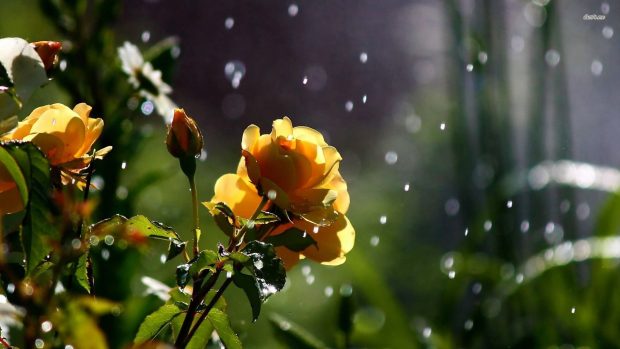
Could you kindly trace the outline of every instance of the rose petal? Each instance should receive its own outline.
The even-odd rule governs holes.
[[[236,174],[225,174],[216,181],[215,188],[215,193],[211,201],[214,203],[223,202],[231,208],[236,215],[246,218],[250,218],[260,203],[261,199],[253,185],[247,180]]]

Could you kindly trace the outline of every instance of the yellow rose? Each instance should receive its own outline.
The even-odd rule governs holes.
[[[30,141],[39,147],[46,155],[51,165],[56,166],[65,164],[70,168],[76,169],[86,166],[90,157],[86,155],[102,132],[103,120],[99,118],[90,118],[91,107],[83,102],[73,107],[73,110],[62,104],[56,104],[48,105],[37,108],[14,129],[3,136],[0,140],[17,140]]]
[[[17,186],[12,177],[4,165],[0,163],[0,216],[21,211],[24,207],[21,196],[18,190]]]
[[[299,252],[290,250],[285,247],[277,247],[276,252],[289,270],[301,259],[308,258],[323,264],[334,265],[342,264],[346,259],[345,255],[354,247],[355,231],[345,214],[348,209],[350,201],[346,183],[340,174],[338,169],[341,158],[337,150],[326,143],[321,133],[308,127],[293,127],[288,117],[274,121],[271,134],[260,135],[259,127],[252,125],[245,129],[242,140],[243,156],[240,162],[236,174],[226,174],[219,178],[215,185],[215,194],[210,203],[224,202],[239,216],[249,219],[261,202],[261,196],[267,196],[274,204],[291,213],[292,222],[280,225],[271,232],[271,236],[280,234],[293,226],[310,234],[316,243]]]
[[[339,164],[341,157],[337,150],[326,143],[321,133],[309,127],[293,127],[288,116],[274,121],[271,134],[260,134],[260,129],[254,125],[247,126],[242,139],[242,152],[243,158],[238,167],[237,174],[244,177],[248,177],[262,195],[266,195],[278,206],[317,225],[327,225],[337,219],[337,214],[333,208],[334,201],[338,199],[340,207],[348,207],[349,198],[345,183],[339,173]]]

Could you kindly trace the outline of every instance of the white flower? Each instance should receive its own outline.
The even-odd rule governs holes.
[[[150,62],[145,62],[143,57],[138,48],[134,45],[126,41],[123,46],[118,48],[118,54],[122,64],[122,69],[129,77],[128,81],[134,88],[139,89],[139,94],[153,103],[158,113],[164,117],[166,123],[170,124],[173,114],[173,110],[178,106],[167,96],[172,92],[172,88],[162,80],[162,75],[161,71],[154,69]]]

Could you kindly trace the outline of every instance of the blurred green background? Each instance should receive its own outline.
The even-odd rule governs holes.
[[[107,100],[119,101],[121,91],[101,85],[105,99],[98,106],[96,94],[84,93],[120,63],[107,59],[126,39],[145,50],[171,35],[178,40],[176,65],[164,69],[164,79],[174,88],[173,100],[199,121],[206,141],[205,154],[199,163],[198,192],[203,201],[210,199],[216,178],[236,168],[242,131],[252,122],[268,133],[272,120],[287,115],[297,124],[318,128],[343,155],[342,170],[353,201],[348,216],[357,230],[356,245],[343,266],[329,267],[303,262],[291,272],[285,290],[268,301],[259,320],[252,324],[248,304],[238,289],[226,292],[233,324],[247,348],[303,347],[269,321],[277,313],[332,347],[342,346],[348,317],[352,316],[351,348],[620,348],[620,299],[618,279],[620,200],[615,194],[620,185],[620,153],[616,151],[620,108],[617,28],[620,21],[615,2],[533,0],[410,1],[400,0],[199,1],[171,0],[85,1],[83,21],[72,23],[89,55],[71,56],[70,44],[81,41],[60,30],[71,15],[45,12],[55,0],[0,0],[0,37],[19,36],[31,41],[58,40],[70,45],[65,71],[32,98],[23,115],[40,104],[85,102],[95,105],[95,112],[107,119]],[[101,219],[113,213],[146,215],[188,233],[191,222],[189,187],[164,145],[165,124],[154,114],[115,122],[111,129],[130,137],[102,164],[98,178]],[[143,317],[162,303],[155,296],[145,296],[140,276],[151,276],[173,286],[176,262],[160,263],[165,247],[156,244],[146,253],[113,245],[101,247],[96,263],[95,293],[125,303],[124,312],[101,320],[113,348],[128,345]],[[215,230],[206,210],[201,210],[209,247],[226,238]],[[226,64],[233,62],[245,72],[236,89],[225,73]],[[83,80],[75,91],[68,90],[61,75]],[[104,7],[112,13],[102,27],[96,27]],[[101,144],[116,136],[108,131]],[[605,19],[589,19],[584,15],[600,15]]]

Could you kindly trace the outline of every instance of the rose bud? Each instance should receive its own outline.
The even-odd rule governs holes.
[[[44,65],[45,71],[49,72],[52,68],[58,61],[58,54],[62,48],[62,44],[60,42],[52,41],[39,41],[32,43],[33,47],[40,57]]]
[[[184,109],[175,109],[173,119],[168,131],[166,143],[169,153],[173,156],[180,159],[200,155],[203,145],[203,137],[195,121],[185,113]]]

